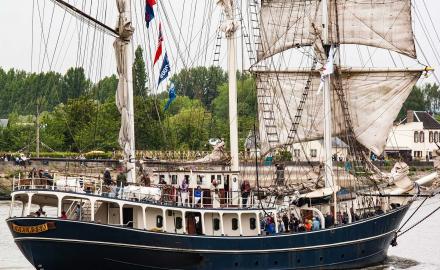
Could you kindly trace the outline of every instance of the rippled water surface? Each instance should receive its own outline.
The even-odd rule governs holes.
[[[426,221],[398,239],[398,247],[390,247],[389,252],[389,257],[383,265],[368,268],[368,270],[392,270],[396,269],[421,270],[440,270],[440,210]],[[9,231],[4,221],[7,217],[9,213],[9,202],[0,202],[0,269],[15,270],[21,269],[26,270],[34,269],[22,255],[14,243]],[[417,221],[435,209],[440,206],[440,196],[427,201],[421,209],[411,220],[409,224]],[[413,213],[411,209],[408,214]],[[415,209],[416,205],[411,208]]]

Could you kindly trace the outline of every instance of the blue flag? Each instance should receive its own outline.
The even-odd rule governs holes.
[[[150,22],[155,18],[153,6],[156,4],[156,0],[146,0],[145,9],[145,17],[146,27],[149,28],[149,26]]]
[[[166,111],[169,107],[172,102],[176,97],[175,89],[174,84],[171,84],[169,91],[169,98],[166,104],[165,103],[164,111]]]
[[[162,81],[166,78],[167,78],[170,71],[170,67],[167,55],[167,53],[166,52],[163,61],[163,63],[161,67],[159,76],[158,85],[159,86]]]

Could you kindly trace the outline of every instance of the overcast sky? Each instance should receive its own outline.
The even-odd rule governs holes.
[[[52,70],[64,73],[70,66],[85,66],[86,71],[90,78],[95,81],[107,75],[115,73],[115,64],[112,43],[114,38],[86,26],[75,18],[48,0],[0,0],[0,20],[3,26],[0,30],[0,66],[5,69],[14,68],[34,72]],[[219,24],[220,10],[215,4],[216,0],[163,0],[156,8],[157,16],[150,28],[146,30],[143,20],[142,0],[133,0],[133,24],[136,29],[134,40],[135,46],[141,45],[146,52],[145,58],[151,79],[157,81],[158,63],[153,70],[151,60],[156,46],[158,21],[162,21],[165,39],[165,46],[170,58],[173,73],[184,67],[189,67],[199,65],[212,65],[214,56],[216,40],[216,30]],[[416,11],[419,16],[414,16],[415,34],[421,48],[417,47],[420,63],[429,64],[440,70],[440,39],[438,35],[440,31],[440,0],[414,0]],[[114,26],[116,17],[115,0],[70,0],[69,2],[104,21],[107,25]],[[437,53],[436,55],[428,41],[426,31],[430,37]],[[225,67],[225,57],[223,52],[219,63]],[[245,59],[247,55],[241,57],[240,48],[238,66],[242,67],[241,58]],[[226,48],[225,41],[221,40],[221,46],[222,53]],[[419,20],[420,18],[427,28],[425,33]],[[430,12],[432,24],[425,8],[424,3]],[[245,5],[252,0],[239,0]],[[432,76],[428,81],[435,81]],[[246,59],[244,65],[248,65]],[[440,72],[435,72],[440,76]]]

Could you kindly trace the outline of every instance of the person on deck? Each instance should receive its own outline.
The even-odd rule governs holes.
[[[110,186],[112,183],[112,179],[111,174],[109,168],[106,168],[104,172],[103,179],[104,184],[108,186]]]
[[[300,223],[298,218],[296,216],[292,216],[294,217],[290,220],[294,220],[292,221],[293,225],[293,230],[294,232],[298,232]]]
[[[76,220],[80,221],[81,219],[81,207],[79,203],[76,205],[75,214],[75,220]]]
[[[184,179],[181,184],[180,188],[181,188],[180,192],[181,196],[181,202],[183,206],[188,206],[188,190],[189,186],[188,181],[187,179]]]
[[[305,222],[304,226],[306,231],[309,232],[312,230],[312,224],[311,220],[305,220]]]
[[[194,206],[197,207],[198,207],[199,204],[202,198],[202,194],[203,192],[200,186],[196,186],[198,187],[194,190]]]
[[[287,213],[284,213],[283,217],[282,215],[282,222],[284,223],[284,227],[286,232],[289,232],[289,219],[287,215]]]
[[[250,184],[248,180],[244,180],[241,186],[242,206],[243,207],[247,207],[247,204],[248,198],[250,194],[251,188],[250,189]]]
[[[317,231],[320,230],[320,220],[319,222],[318,218],[314,217],[313,219],[312,228],[313,231]]]
[[[212,205],[213,208],[219,208],[220,206],[220,200],[219,193],[220,193],[217,180],[213,180],[211,184],[210,193],[211,193]]]
[[[325,227],[328,228],[334,225],[334,218],[332,214],[331,213],[327,213],[325,217]]]
[[[64,220],[68,219],[67,218],[66,212],[64,211],[61,212],[61,217],[60,218]]]

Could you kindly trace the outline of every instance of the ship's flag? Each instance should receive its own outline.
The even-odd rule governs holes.
[[[145,17],[146,27],[149,28],[149,26],[150,22],[155,18],[153,6],[156,4],[156,0],[146,0],[145,3]]]
[[[317,94],[319,95],[324,86],[324,83],[327,77],[334,73],[334,50],[332,45],[329,52],[329,56],[326,63],[323,68],[321,74],[320,84],[318,89]]]
[[[162,47],[163,37],[161,23],[159,23],[159,31],[158,42],[158,46],[155,55],[154,62],[154,66],[159,59],[162,53]]]
[[[158,83],[158,87],[162,81],[166,78],[167,78],[170,71],[170,67],[167,54],[166,52],[165,54],[162,65],[160,71]]]
[[[170,105],[176,97],[175,88],[173,83],[172,83],[169,90],[169,98],[167,102],[164,107],[164,111],[166,111],[169,107]]]

